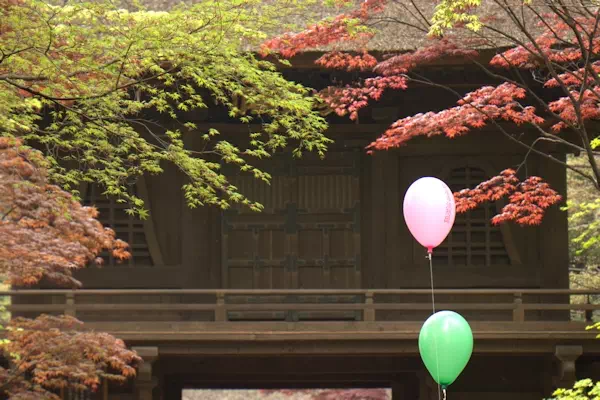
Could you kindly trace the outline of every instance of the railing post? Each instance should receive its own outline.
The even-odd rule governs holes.
[[[514,302],[513,317],[513,322],[524,322],[525,320],[525,311],[523,305],[522,293],[518,292],[514,293],[514,297],[513,304]]]
[[[226,316],[225,301],[225,294],[222,292],[217,292],[216,297],[216,298],[215,321],[220,322],[226,321],[227,320]]]
[[[74,292],[69,292],[66,294],[65,307],[65,315],[69,316],[74,317],[76,316],[75,303],[75,296]]]
[[[364,321],[375,321],[375,310],[376,309],[364,307],[363,317]],[[374,293],[368,290],[365,294],[365,305],[368,306],[372,306],[374,303]]]
[[[590,322],[592,322],[593,318],[593,310],[591,309],[587,309],[589,310],[585,310],[585,321],[589,323]],[[592,304],[590,300],[590,294],[587,294],[586,297],[586,305]]]

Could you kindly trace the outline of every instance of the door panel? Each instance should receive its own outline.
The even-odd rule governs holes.
[[[233,177],[232,182],[253,200],[262,203],[265,211],[259,213],[240,207],[223,212],[222,247],[223,288],[284,289],[345,289],[360,287],[360,234],[358,225],[360,204],[359,199],[358,156],[350,154],[335,158],[331,165],[290,163],[287,169],[271,172],[273,179],[270,186],[251,177]],[[272,319],[284,318],[291,319],[355,319],[355,313],[320,313],[311,311],[300,313],[255,313],[236,313],[229,318]],[[263,302],[268,299],[237,297],[227,300],[238,302]],[[286,298],[281,301],[309,301],[307,297]],[[333,301],[329,298],[313,299],[311,301]],[[346,301],[356,301],[355,297],[347,297]],[[335,301],[344,301],[337,295]]]

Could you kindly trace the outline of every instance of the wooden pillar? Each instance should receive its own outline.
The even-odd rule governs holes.
[[[391,383],[392,399],[392,400],[399,399],[401,400],[406,398],[406,388],[401,382],[395,381]]]
[[[417,374],[417,378],[419,383],[419,391],[418,400],[431,400],[438,399],[437,394],[437,385],[428,372],[424,370],[420,370]]]
[[[555,355],[559,362],[559,369],[558,374],[555,378],[555,386],[565,388],[572,387],[576,379],[576,367],[575,362],[580,357],[583,352],[582,346],[572,345],[557,345],[555,351]]]
[[[158,384],[157,378],[153,377],[152,367],[154,362],[158,359],[158,347],[134,347],[131,349],[137,352],[137,353],[143,360],[140,366],[139,365],[137,376],[135,382],[135,400],[153,400],[153,390]]]

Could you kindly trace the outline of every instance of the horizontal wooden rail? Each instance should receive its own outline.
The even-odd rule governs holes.
[[[290,311],[315,310],[326,311],[364,310],[370,309],[379,310],[429,310],[433,307],[428,304],[402,303],[380,303],[376,304],[346,303],[265,303],[263,304],[227,304],[222,307],[229,311],[275,311],[279,310]],[[142,303],[138,304],[76,304],[71,307],[77,311],[213,311],[220,306],[213,304],[187,304]],[[436,303],[437,309],[476,310],[503,310],[507,311],[515,309],[515,303]],[[65,304],[17,304],[4,306],[8,311],[17,312],[58,312],[63,311],[67,308]],[[530,310],[600,310],[600,304],[524,304],[523,309]]]
[[[262,304],[227,304],[222,306],[229,311],[300,310],[323,310],[332,311],[373,309],[378,310],[429,310],[433,307],[428,304],[402,303],[381,303],[377,304],[347,303],[266,303]],[[112,310],[119,311],[183,311],[187,310],[200,311],[213,311],[219,307],[215,304],[183,304],[142,303],[138,304],[76,304],[71,307],[79,311],[108,311]],[[515,303],[436,303],[437,309],[480,310],[515,310]],[[528,310],[600,310],[600,304],[524,304],[523,309]],[[63,311],[67,308],[65,304],[17,304],[4,306],[9,311],[33,312],[52,311]]]
[[[60,312],[66,309],[71,308],[76,311],[214,311],[217,306],[214,304],[166,304],[162,303],[156,304],[142,303],[140,304],[75,304],[71,307],[67,307],[63,304],[38,304],[32,305],[28,304],[22,305],[19,304],[6,306],[6,309],[12,312],[18,311],[25,312],[49,312],[51,311]]]
[[[189,289],[91,290],[52,290],[16,290],[0,291],[0,297],[11,297],[13,302],[5,308],[14,313],[61,313],[76,316],[81,312],[129,312],[132,319],[141,313],[152,319],[154,312],[191,312],[204,311],[213,315],[213,321],[228,321],[229,313],[310,312],[353,312],[364,321],[377,321],[377,311],[431,311],[431,304],[428,297],[432,292],[428,289],[408,289],[298,290]],[[550,313],[573,311],[585,311],[585,318],[590,320],[592,311],[600,310],[600,304],[589,304],[590,295],[600,295],[600,290],[536,289],[441,289],[434,291],[440,300],[435,308],[462,311],[508,312],[513,322],[525,322],[527,312]],[[571,304],[571,296],[584,296],[585,304]],[[132,297],[124,302],[122,298],[112,302],[106,301],[115,296]],[[428,295],[420,300],[401,298],[415,295]],[[173,296],[166,301],[160,297],[152,301],[151,296]],[[203,295],[202,300],[180,297]],[[457,300],[451,303],[443,296],[452,296]],[[393,299],[389,296],[400,296],[400,299]],[[319,297],[321,301],[315,301],[314,296]]]
[[[12,290],[0,291],[0,296],[29,296],[52,295],[64,295],[72,293],[78,296],[91,295],[214,295],[218,294],[233,295],[363,295],[370,293],[377,295],[431,295],[431,289],[339,289],[335,290],[319,289],[80,289],[76,290],[54,289],[25,289],[21,290]],[[435,289],[435,295],[513,295],[519,293],[523,295],[600,295],[600,289],[579,289],[575,290],[567,289],[518,289]]]

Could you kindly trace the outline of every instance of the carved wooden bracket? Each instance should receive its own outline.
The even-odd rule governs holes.
[[[582,355],[583,351],[582,346],[572,345],[557,345],[555,349],[555,356],[560,361],[559,366],[558,376],[555,377],[555,386],[560,387],[571,387],[576,380],[576,360]]]
[[[158,358],[159,354],[158,347],[133,347],[132,350],[136,351],[143,361],[139,366],[135,383],[136,399],[139,400],[152,400],[154,388],[158,385],[158,380],[153,375],[152,368],[153,364]]]

